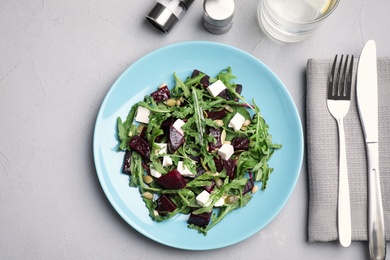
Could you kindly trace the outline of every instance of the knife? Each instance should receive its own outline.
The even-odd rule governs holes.
[[[370,39],[365,45],[361,53],[358,65],[356,91],[358,108],[360,119],[364,134],[365,141],[368,171],[368,236],[371,259],[386,259],[386,247],[384,221],[379,174],[378,125],[378,96],[377,73],[377,68],[376,45],[374,41]]]

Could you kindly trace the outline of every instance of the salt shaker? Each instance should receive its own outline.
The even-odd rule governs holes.
[[[203,6],[204,12],[203,19],[205,28],[210,32],[214,34],[223,34],[230,30],[232,26],[235,6],[234,0],[205,0]]]
[[[158,0],[154,7],[146,17],[147,20],[157,28],[163,32],[168,33],[173,27],[182,17],[186,12],[191,4],[192,4],[194,0]]]

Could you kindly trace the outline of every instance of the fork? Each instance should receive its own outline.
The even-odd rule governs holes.
[[[343,120],[349,111],[351,95],[353,60],[353,55],[350,60],[348,55],[343,63],[343,54],[338,64],[337,63],[337,56],[336,54],[333,64],[330,76],[329,77],[327,99],[327,106],[330,113],[335,119],[337,121],[339,137],[339,188],[338,195],[338,223],[339,241],[342,246],[347,247],[351,244],[351,223],[350,200],[347,164],[344,125]]]

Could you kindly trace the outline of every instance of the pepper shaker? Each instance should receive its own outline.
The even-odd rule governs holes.
[[[210,32],[217,35],[225,33],[231,29],[233,23],[233,19],[235,6],[234,0],[205,0],[203,6],[204,12],[203,19],[205,28]]]
[[[192,4],[194,0],[157,0],[157,2],[153,9],[149,13],[146,17],[147,20],[158,29],[164,33],[168,33],[173,27],[182,17],[186,12],[191,4]]]

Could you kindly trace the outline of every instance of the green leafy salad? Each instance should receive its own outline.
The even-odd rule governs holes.
[[[213,78],[197,69],[183,81],[174,73],[175,86],[169,89],[165,82],[143,100],[133,105],[125,121],[118,117],[117,122],[118,137],[120,142],[119,149],[125,152],[122,172],[129,175],[129,186],[138,188],[152,219],[159,222],[169,219],[178,214],[188,215],[188,227],[205,234],[229,213],[246,205],[258,189],[265,190],[272,170],[268,162],[274,151],[281,148],[281,144],[273,144],[269,129],[254,100],[247,102],[241,94],[243,86],[234,82],[235,77],[229,66]]]

